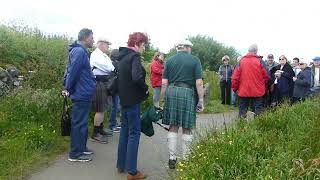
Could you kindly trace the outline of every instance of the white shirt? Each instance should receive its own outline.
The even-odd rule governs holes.
[[[293,67],[293,71],[294,71],[296,77],[301,71],[302,70],[298,67]]]
[[[110,58],[98,48],[97,48],[91,53],[90,60],[91,69],[93,69],[93,73],[95,76],[100,75],[109,75],[111,71],[112,71],[115,69]]]
[[[319,82],[319,78],[320,74],[319,76],[320,70],[320,68],[316,67],[315,69],[315,73],[314,78],[315,84],[314,85],[315,87],[320,86]]]

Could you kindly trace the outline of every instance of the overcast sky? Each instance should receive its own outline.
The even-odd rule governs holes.
[[[106,0],[102,1],[94,0],[87,1],[81,0],[30,0],[26,1],[11,0],[0,3],[0,20],[5,22],[12,21],[22,21],[26,24],[37,27],[47,33],[53,33],[66,34],[71,37],[76,37],[81,28],[85,27],[93,29],[95,39],[101,36],[105,36],[113,43],[112,48],[125,45],[129,34],[136,31],[148,32],[152,43],[162,51],[167,52],[178,40],[199,34],[210,36],[228,46],[234,46],[241,54],[245,53],[248,46],[253,43],[257,43],[259,47],[259,54],[266,57],[268,53],[273,53],[277,61],[280,54],[287,55],[290,60],[295,56],[309,61],[313,56],[320,56],[320,0],[314,0],[215,0],[208,1],[200,0],[125,0]]]

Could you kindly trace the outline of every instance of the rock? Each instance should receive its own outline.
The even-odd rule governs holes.
[[[10,77],[18,77],[20,73],[19,70],[18,70],[14,67],[11,67],[7,68],[8,73],[12,76]]]
[[[5,77],[0,80],[3,82],[7,82],[8,81],[8,77]]]
[[[0,79],[7,77],[7,71],[4,69],[0,67]]]
[[[19,87],[20,83],[19,81],[15,81],[14,80],[13,85],[17,87],[18,85]]]

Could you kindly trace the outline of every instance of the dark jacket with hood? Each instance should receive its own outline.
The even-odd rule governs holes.
[[[129,48],[122,47],[119,49],[118,78],[118,83],[120,102],[121,106],[131,106],[140,103],[146,99],[148,95],[148,87],[145,82],[146,72],[143,66],[142,66],[140,53],[137,52]]]
[[[75,101],[92,101],[94,95],[96,90],[96,83],[95,78],[91,70],[88,51],[85,48],[85,47],[77,42],[75,42],[69,46],[68,65],[65,74],[64,84],[64,88],[70,93],[70,98]]]
[[[281,76],[278,80],[277,84],[276,88],[277,87],[281,94],[289,94],[290,98],[292,96],[293,88],[293,79],[292,79],[295,75],[295,74],[291,66],[287,63],[283,66],[282,71],[284,71],[281,75]],[[274,73],[281,68],[281,64],[278,65],[274,67],[270,70],[270,76],[272,77],[273,83],[275,79],[275,77]]]
[[[300,72],[297,76],[297,80],[295,81],[294,86],[293,97],[302,98],[304,98],[308,96],[311,92],[311,88],[313,84],[313,82],[312,71],[310,67],[306,67],[305,69]]]

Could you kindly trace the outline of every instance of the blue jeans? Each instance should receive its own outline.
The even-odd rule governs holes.
[[[117,123],[116,116],[119,110],[119,102],[120,100],[118,95],[114,95],[113,97],[112,95],[112,109],[109,121],[109,128],[112,129],[116,127],[117,125]]]
[[[236,99],[237,95],[232,89],[232,104],[235,108],[236,106]]]
[[[83,101],[73,101],[72,111],[71,126],[71,143],[69,155],[70,158],[77,158],[82,155],[83,155],[83,153],[86,149],[87,140],[88,136],[88,117],[91,110],[91,102]]]
[[[137,166],[138,150],[140,138],[141,129],[140,108],[140,104],[136,104],[136,105],[124,107],[122,109],[122,117],[121,115],[122,120],[120,134],[118,149],[117,168],[122,170],[126,170],[129,174],[135,174],[137,171]]]
[[[157,87],[153,88],[154,90],[153,98],[153,102],[154,104],[159,102],[161,90],[161,87]]]
[[[262,113],[264,109],[263,102],[263,98],[261,97],[238,97],[240,98],[239,105],[239,114],[240,118],[245,118],[246,116],[246,115],[250,101],[253,101],[254,108],[253,110],[256,115],[258,115]]]

